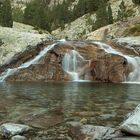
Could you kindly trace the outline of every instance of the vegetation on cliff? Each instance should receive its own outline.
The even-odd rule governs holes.
[[[0,25],[6,27],[12,27],[13,25],[12,13],[10,0],[3,0],[5,1],[0,1]]]
[[[13,0],[12,3],[12,12],[11,9],[10,0],[0,0],[0,23],[3,27],[4,26],[12,27],[13,22],[12,20],[22,23],[28,24],[34,26],[36,30],[44,29],[50,32],[54,31],[55,33],[55,30],[59,29],[59,33],[66,29],[68,29],[72,32],[71,26],[77,32],[79,38],[86,34],[106,25],[111,24],[117,21],[122,21],[122,22],[126,21],[129,16],[134,16],[133,11],[135,7],[138,8],[140,3],[139,0],[133,0],[133,5],[131,0],[131,6],[132,4],[133,8],[123,0],[116,1],[108,0],[62,0],[61,2],[57,2],[50,6],[51,5],[49,4],[54,2],[51,0],[39,0],[41,1],[35,0],[29,0],[26,4],[25,9],[21,8],[20,6],[18,7],[13,7]],[[76,23],[76,27],[78,25],[79,33],[75,27],[73,27],[73,22],[78,21],[77,19],[81,19],[80,23]],[[9,7],[3,5],[7,2],[5,5],[9,5]],[[84,29],[80,29],[84,26]]]
[[[59,27],[63,28],[64,26],[64,24],[69,23],[80,17],[85,14],[89,12],[95,12],[97,9],[97,3],[96,1],[88,0],[79,0],[78,4],[71,10],[69,7],[72,2],[71,0],[63,1],[63,3],[61,4],[55,5],[55,6],[51,8],[48,6],[49,2],[50,1],[46,1],[42,0],[40,1],[36,0],[34,0],[32,1],[26,5],[26,7],[24,15],[24,23],[39,27],[51,31]]]

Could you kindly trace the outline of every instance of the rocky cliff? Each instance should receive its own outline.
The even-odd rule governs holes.
[[[1,42],[0,49],[0,64],[1,66],[7,64],[11,62],[11,58],[12,59],[25,51],[30,50],[31,50],[31,48],[35,47],[39,44],[46,41],[52,40],[52,36],[49,33],[45,32],[41,34],[36,30],[34,30],[34,27],[27,25],[16,23],[14,23],[14,27],[13,28],[1,27],[0,25],[0,38]]]

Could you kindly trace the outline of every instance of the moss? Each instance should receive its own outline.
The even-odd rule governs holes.
[[[128,9],[127,11],[127,15],[128,17],[132,17],[134,13],[134,10],[132,9]]]
[[[125,35],[123,36],[140,36],[140,24],[137,24],[133,26],[126,29],[123,34]]]

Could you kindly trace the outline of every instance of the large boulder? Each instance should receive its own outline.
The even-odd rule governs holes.
[[[30,51],[32,49],[36,48],[38,44],[41,44],[43,42],[52,40],[52,36],[48,33],[39,34],[38,31],[35,30],[34,31],[32,26],[30,26],[22,24],[14,23],[14,28],[0,27],[0,39],[2,43],[0,43],[0,66],[10,63],[10,62],[13,58],[13,57],[17,56],[22,53],[26,51]]]
[[[121,131],[125,132],[125,133],[134,135],[139,136],[140,136],[140,105],[138,105],[134,111],[132,113],[128,114],[128,118],[122,123],[120,127]]]
[[[14,73],[6,79],[12,81],[43,81],[56,80],[60,81],[67,80],[72,80],[71,77],[70,73],[69,73],[64,69],[63,64],[66,54],[68,54],[73,50],[75,50],[76,54],[75,56],[72,56],[72,58],[77,58],[76,62],[78,66],[77,71],[78,74],[80,79],[85,80],[91,80],[109,82],[121,82],[125,80],[129,73],[128,68],[129,67],[126,58],[117,54],[113,54],[105,52],[105,50],[100,47],[100,46],[93,42],[71,41],[62,41],[64,42],[59,41],[61,42],[56,42],[55,45],[36,62],[35,63],[31,63],[28,67],[22,68],[20,68],[20,65],[29,60],[33,60],[37,58],[38,58],[38,56],[36,57],[33,52],[28,53],[24,53],[17,59],[9,65],[2,69],[5,69],[14,67],[16,68],[8,71]],[[46,44],[44,47],[44,50],[51,47]],[[66,60],[66,63],[68,63],[68,60]],[[18,70],[16,69],[19,66]],[[37,51],[36,54],[38,54]]]
[[[16,135],[25,133],[29,131],[30,129],[31,131],[31,127],[30,127],[26,125],[20,124],[8,123],[4,123],[6,124],[2,124],[0,127],[0,133],[2,136],[9,137]]]
[[[69,132],[71,136],[72,137],[77,140],[84,140],[88,139],[93,140],[109,140],[114,138],[117,137],[123,136],[123,135],[120,131],[113,128],[101,126],[85,125],[83,125],[77,122],[67,122],[67,124],[69,128]]]

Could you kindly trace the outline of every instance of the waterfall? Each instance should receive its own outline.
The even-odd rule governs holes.
[[[136,56],[135,57],[122,54],[122,53],[114,49],[110,46],[106,44],[99,42],[95,42],[93,43],[97,45],[106,52],[108,53],[115,54],[122,56],[127,59],[129,65],[131,65],[133,70],[131,71],[133,72],[130,72],[125,82],[130,83],[139,83],[140,81],[140,57]]]
[[[81,80],[85,80],[87,75],[86,74],[87,70],[89,70],[89,60],[85,60],[76,50],[70,50],[66,52],[63,58],[62,64],[63,70],[71,76],[71,80],[77,81]],[[106,52],[108,53],[115,54],[119,55],[127,59],[129,65],[131,66],[132,70],[127,77],[125,82],[136,83],[140,83],[140,57],[136,56],[131,56],[125,55],[122,53],[116,50],[110,46],[106,44],[99,42],[95,42],[93,43],[97,45]],[[19,67],[15,68],[9,68],[0,75],[0,82],[6,81],[4,80],[11,75],[13,75],[19,71],[19,70],[27,68],[33,64],[37,64],[42,57],[49,51],[54,48],[54,46],[60,42],[65,42],[65,40],[61,40],[51,45],[48,45],[48,47],[44,48],[38,55],[31,60],[28,61],[20,65]]]
[[[77,81],[78,81],[81,79],[79,78],[80,76],[82,65],[82,64],[85,60],[77,51],[73,50],[70,50],[72,51],[66,53],[64,56],[62,64],[64,66],[62,66],[65,72],[66,72],[71,76],[72,80]]]
[[[8,77],[11,75],[16,74],[14,73],[18,72],[18,70],[22,69],[27,68],[33,64],[37,64],[40,59],[50,50],[54,48],[54,46],[58,43],[55,43],[51,45],[48,45],[48,47],[44,48],[36,57],[31,60],[30,60],[27,62],[23,63],[23,64],[16,68],[9,68],[1,74],[0,78],[0,82],[2,82]],[[59,42],[65,42],[64,38],[63,40],[59,40]]]

